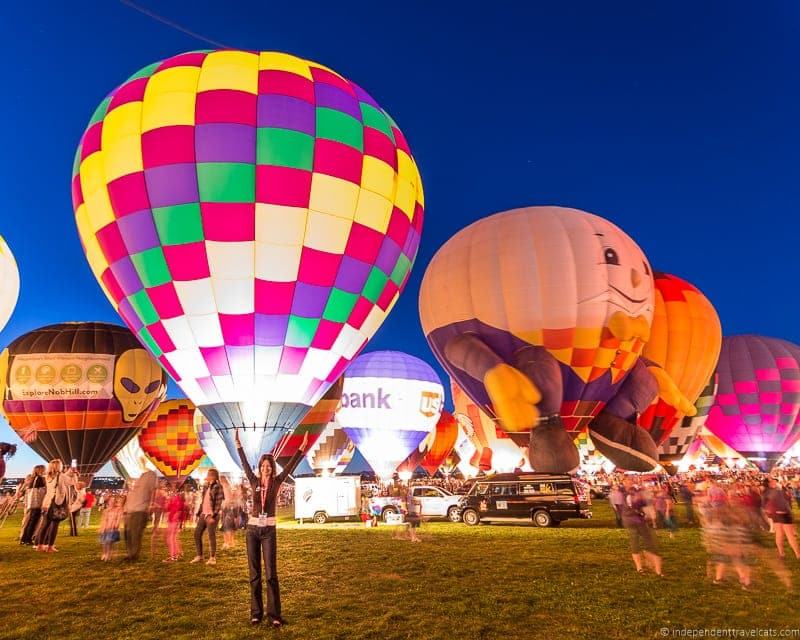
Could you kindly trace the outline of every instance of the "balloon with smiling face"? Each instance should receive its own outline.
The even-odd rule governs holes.
[[[647,407],[657,393],[676,403],[686,401],[665,373],[639,359],[650,333],[654,304],[653,278],[648,260],[633,240],[610,221],[580,210],[557,207],[532,207],[499,213],[480,220],[457,233],[436,253],[425,274],[420,292],[420,313],[424,332],[436,357],[465,392],[510,434],[530,433],[529,456],[531,465],[540,472],[566,472],[578,466],[579,460],[572,437],[591,424],[594,440],[601,451],[623,467],[655,466],[656,450],[651,438],[633,423],[637,412]]]
[[[97,322],[78,322],[47,326],[24,335],[11,342],[0,356],[0,391],[2,395],[2,410],[15,432],[45,460],[60,458],[68,465],[75,460],[79,474],[92,476],[133,438],[162,400],[166,387],[166,375],[157,362],[141,346],[134,335],[125,327]]]

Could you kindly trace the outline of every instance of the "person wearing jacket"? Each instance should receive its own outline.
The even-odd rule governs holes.
[[[33,545],[33,538],[39,524],[42,511],[42,502],[46,491],[44,475],[45,471],[45,465],[36,465],[18,490],[17,498],[24,497],[25,505],[25,511],[20,531],[20,545]]]
[[[206,564],[211,565],[216,564],[216,531],[220,518],[224,497],[224,491],[219,479],[218,469],[210,468],[207,473],[199,508],[196,512],[196,525],[194,537],[196,548],[196,555],[190,563],[197,563],[203,561],[203,544],[202,540],[203,532],[207,530],[209,540],[210,556]]]
[[[72,492],[72,500],[69,507],[70,537],[78,536],[78,520],[79,514],[86,496],[86,485],[82,482],[77,483],[76,491]]]
[[[304,437],[301,445],[286,465],[281,473],[277,475],[274,457],[270,454],[264,454],[260,457],[258,465],[258,477],[253,471],[241,445],[237,428],[235,432],[235,441],[242,468],[250,483],[253,507],[247,523],[246,542],[251,593],[250,609],[251,613],[251,624],[259,624],[263,617],[262,578],[262,555],[267,586],[267,616],[274,628],[280,628],[285,622],[281,615],[280,593],[277,572],[276,504],[281,485],[294,470],[305,454],[308,442],[308,432]]]
[[[70,468],[67,472],[63,472],[64,464],[60,459],[54,459],[49,462],[45,476],[46,490],[42,503],[42,516],[43,526],[41,527],[38,540],[37,550],[50,553],[58,551],[54,545],[61,518],[57,518],[54,509],[68,509],[68,501],[70,490],[77,485],[77,473],[75,469]]]

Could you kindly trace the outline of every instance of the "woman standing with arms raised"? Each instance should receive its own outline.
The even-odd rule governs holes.
[[[253,508],[247,523],[246,536],[246,543],[251,591],[251,624],[259,624],[263,617],[262,576],[261,556],[263,556],[264,570],[267,586],[267,616],[274,627],[281,627],[284,623],[281,613],[280,595],[277,571],[277,549],[275,508],[279,490],[286,477],[290,475],[305,454],[309,435],[305,435],[301,445],[286,465],[281,473],[277,474],[274,457],[270,454],[262,454],[258,464],[258,477],[252,470],[241,445],[237,428],[235,435],[235,441],[242,468],[249,481],[253,498]]]

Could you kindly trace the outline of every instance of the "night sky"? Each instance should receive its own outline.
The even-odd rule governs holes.
[[[0,346],[38,326],[66,320],[119,320],[89,271],[74,226],[70,192],[71,167],[76,145],[95,107],[111,89],[144,65],[186,50],[214,47],[163,22],[167,21],[229,47],[284,51],[321,62],[363,86],[399,124],[412,146],[426,190],[426,219],[420,253],[408,287],[389,318],[367,349],[401,349],[435,363],[419,326],[417,300],[420,279],[433,253],[457,230],[490,213],[521,206],[553,204],[581,208],[613,220],[641,245],[655,268],[682,276],[700,288],[717,307],[726,334],[753,332],[800,342],[797,259],[800,146],[798,60],[800,56],[800,5],[788,1],[763,4],[748,1],[651,3],[633,2],[600,3],[586,0],[568,3],[326,2],[144,2],[162,21],[117,2],[17,3],[5,5],[0,26],[3,60],[0,119],[3,123],[1,231],[18,259],[23,285],[17,311],[0,337]],[[20,452],[9,462],[8,476],[25,474],[38,459],[3,423],[0,440],[20,443]]]

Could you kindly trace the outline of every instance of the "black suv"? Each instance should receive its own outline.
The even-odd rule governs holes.
[[[590,501],[583,484],[568,475],[561,475],[538,473],[498,474],[482,479],[477,479],[459,503],[462,520],[469,525],[476,525],[482,522],[532,522],[540,527],[557,526],[561,521],[571,518],[591,518]]]

